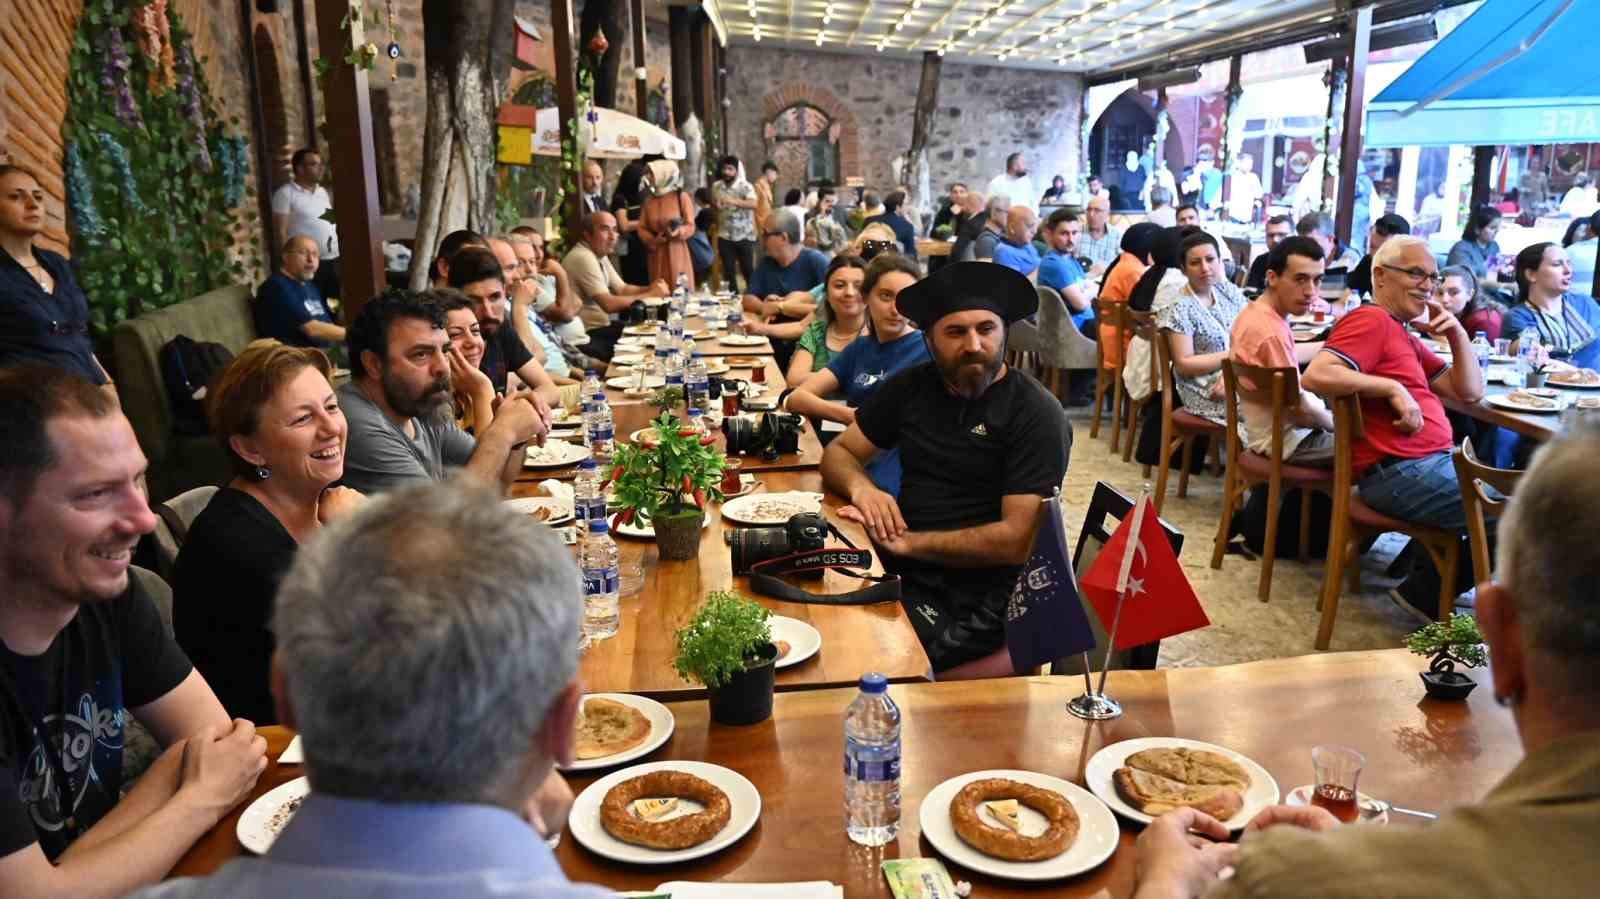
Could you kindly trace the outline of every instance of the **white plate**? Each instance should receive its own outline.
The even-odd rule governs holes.
[[[643,324],[626,326],[622,332],[624,335],[633,336],[653,336],[656,332],[657,328],[657,324],[653,323]]]
[[[504,506],[514,512],[531,515],[541,509],[548,509],[547,518],[541,519],[542,523],[552,526],[563,525],[575,518],[571,503],[552,497],[522,497],[503,501]]]
[[[1016,880],[1039,881],[1066,878],[1095,868],[1112,855],[1120,842],[1120,830],[1115,817],[1102,801],[1090,792],[1066,780],[1033,772],[1017,770],[984,770],[953,777],[936,786],[923,798],[919,818],[922,833],[940,853],[961,866],[993,876]],[[1078,836],[1065,851],[1053,858],[1032,862],[1003,860],[983,853],[968,844],[955,832],[949,811],[950,803],[958,791],[970,782],[988,778],[1005,778],[1061,793],[1074,807],[1080,822]],[[1036,812],[1025,808],[1021,812],[1024,828],[1042,832],[1046,820]]]
[[[290,803],[303,798],[311,792],[308,777],[301,776],[281,785],[260,796],[245,809],[236,825],[236,835],[242,846],[250,852],[260,855],[267,852],[291,817],[293,813],[281,813]]]
[[[708,375],[717,375],[726,373],[730,370],[730,366],[725,362],[718,359],[705,359],[706,369]]]
[[[646,358],[644,354],[640,353],[615,354],[610,362],[617,366],[633,366],[642,363]]]
[[[671,712],[662,704],[646,697],[622,693],[594,693],[585,695],[585,701],[590,698],[604,698],[628,705],[643,713],[649,721],[651,729],[645,741],[636,747],[608,756],[575,761],[570,765],[560,767],[565,771],[579,771],[610,767],[644,756],[664,744],[671,736],[675,727],[675,719]]]
[[[568,829],[575,839],[596,854],[618,861],[640,864],[669,864],[710,855],[734,843],[747,833],[760,818],[762,803],[761,795],[750,781],[733,770],[714,764],[692,761],[663,761],[638,765],[608,774],[592,784],[578,795],[569,814]],[[728,824],[716,835],[704,843],[683,850],[658,850],[626,843],[611,836],[601,825],[599,810],[606,793],[616,784],[659,769],[689,773],[712,783],[725,792],[730,800],[731,812]]]
[[[764,357],[749,357],[732,356],[728,357],[723,357],[731,367],[752,369],[764,366],[765,362]]]
[[[1124,766],[1125,758],[1145,749],[1182,747],[1215,752],[1231,759],[1244,768],[1253,781],[1245,794],[1242,811],[1223,823],[1232,830],[1240,830],[1261,810],[1279,801],[1281,791],[1269,772],[1251,759],[1230,749],[1206,742],[1172,737],[1150,737],[1126,740],[1106,746],[1092,756],[1085,769],[1084,778],[1087,786],[1113,810],[1134,821],[1149,823],[1154,817],[1134,809],[1117,794],[1113,779],[1114,770]]]
[[[730,334],[719,339],[720,344],[732,346],[743,346],[748,347],[765,345],[767,338],[756,335],[738,335]]]
[[[1590,384],[1561,382],[1547,379],[1547,386],[1566,389],[1574,389],[1587,390],[1600,389],[1600,383],[1588,383]]]
[[[640,525],[636,519],[626,524],[620,524],[612,529],[612,533],[617,535],[641,539],[652,539],[656,536],[653,526],[647,525]],[[712,516],[706,515],[702,521],[702,528],[708,527]]]
[[[537,469],[544,468],[559,468],[574,464],[590,456],[590,449],[582,445],[563,441],[551,441],[543,447],[528,445],[525,451],[524,467]]]
[[[1509,399],[1509,394],[1498,394],[1485,397],[1485,401],[1492,406],[1509,411],[1528,414],[1543,414],[1550,415],[1559,414],[1562,410],[1562,405],[1559,400],[1552,401],[1553,408],[1535,408],[1519,404]]]
[[[648,445],[652,445],[658,441],[658,435],[655,428],[652,426],[636,430],[629,435],[628,439],[630,443],[639,444],[646,444],[647,437],[650,440]]]
[[[623,390],[635,387],[636,380],[632,375],[627,376],[617,376],[607,379],[606,385],[614,389]],[[644,376],[643,386],[648,389],[656,389],[666,386],[665,376],[655,375]]]
[[[666,305],[670,302],[669,298],[659,297],[642,298],[641,302],[647,307],[658,307]]]
[[[820,649],[822,639],[819,631],[808,623],[796,619],[775,615],[768,618],[774,642],[781,639],[790,644],[789,652],[776,661],[776,668],[786,668],[807,660]]]
[[[815,499],[810,503],[799,497],[761,493],[740,497],[724,502],[722,509],[722,520],[752,526],[775,526],[784,524],[794,514],[821,511],[821,494],[806,494]],[[792,508],[791,512],[773,516],[758,514],[757,505],[780,503]]]

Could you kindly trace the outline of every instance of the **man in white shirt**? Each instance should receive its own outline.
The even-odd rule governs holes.
[[[1259,178],[1253,171],[1253,157],[1240,153],[1231,176],[1227,206],[1229,216],[1233,221],[1248,224],[1253,223],[1257,206],[1264,194],[1264,188]]]
[[[1012,205],[1025,206],[1037,212],[1040,197],[1040,193],[1034,186],[1028,174],[1025,156],[1020,152],[1015,152],[1007,157],[1005,173],[995,176],[989,183],[986,193],[990,199],[998,195],[1004,195],[1010,198]]]
[[[312,148],[302,148],[292,156],[293,178],[274,193],[271,203],[276,240],[279,248],[291,237],[306,236],[316,242],[321,261],[315,281],[325,298],[334,299],[342,295],[339,271],[340,251],[336,229],[333,224],[322,217],[331,207],[331,200],[326,189],[318,183],[322,175],[323,164],[318,152]]]

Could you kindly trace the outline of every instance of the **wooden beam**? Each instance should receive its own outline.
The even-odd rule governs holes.
[[[1470,189],[1469,210],[1474,210],[1489,203],[1492,166],[1497,150],[1495,146],[1475,146],[1474,151],[1474,164],[1473,177]]]
[[[906,158],[905,169],[899,173],[901,181],[911,187],[915,198],[919,203],[931,199],[918,195],[920,184],[916,176],[919,161],[924,160],[932,129],[938,102],[938,91],[943,58],[935,51],[924,51],[918,91],[916,97],[911,143]]]
[[[1228,86],[1225,95],[1225,109],[1222,130],[1222,145],[1220,159],[1221,170],[1223,175],[1222,204],[1225,210],[1231,197],[1233,160],[1231,154],[1232,147],[1231,136],[1236,123],[1234,121],[1239,100],[1242,96],[1242,54],[1235,54],[1230,61],[1230,73]]]
[[[692,20],[691,62],[693,75],[693,94],[694,110],[704,129],[709,120],[716,100],[714,96],[714,58],[715,32],[708,16],[702,11],[696,8]]]
[[[633,41],[633,57],[635,72],[636,116],[642,120],[647,120],[648,104],[648,85],[646,55],[646,21],[644,11],[643,0],[630,0],[631,26]]]
[[[303,99],[303,108],[305,136],[304,145],[315,146],[317,142],[317,124],[314,78],[314,69],[311,57],[306,23],[305,6],[306,0],[294,0],[293,20],[299,69],[298,73]]]
[[[386,283],[370,101],[367,73],[343,61],[345,28],[342,24],[349,12],[347,0],[316,0],[317,28],[325,55],[339,60],[324,79],[324,100],[327,112],[329,149],[333,172],[332,204],[337,214],[337,231],[341,250],[342,312],[345,322],[352,322],[366,302],[384,291]],[[366,41],[360,22],[350,25],[350,36],[357,46]]]
[[[1365,104],[1364,89],[1369,54],[1373,11],[1371,6],[1363,6],[1350,12],[1348,30],[1352,36],[1346,88],[1343,126],[1341,130],[1340,175],[1335,223],[1337,239],[1348,246],[1352,238],[1355,197],[1360,165]],[[1378,216],[1369,204],[1369,217],[1374,219]]]
[[[574,49],[574,25],[572,0],[551,0],[551,28],[560,132],[563,145],[569,140],[580,141],[580,134],[573,131],[579,112],[577,106],[576,60]],[[563,236],[569,249],[576,241],[581,213],[581,165],[580,170],[561,173],[567,231]]]
[[[691,59],[692,28],[691,7],[672,6],[668,8],[669,20],[670,75],[671,103],[674,124],[681,127],[694,109],[693,70]]]
[[[259,79],[252,24],[252,0],[238,0],[240,27],[239,40],[246,78],[245,83],[251,116],[251,124],[254,138],[251,142],[257,153],[255,168],[258,210],[262,225],[258,235],[262,244],[263,259],[269,271],[273,270],[277,260],[278,236],[273,233],[270,182],[268,175],[268,161],[260,150],[267,145],[267,131],[262,92],[259,88]]]

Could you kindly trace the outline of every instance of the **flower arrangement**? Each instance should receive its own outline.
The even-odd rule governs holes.
[[[673,666],[684,680],[698,681],[711,689],[719,688],[748,667],[763,644],[771,643],[770,612],[759,604],[731,591],[711,592],[690,623],[676,632],[677,652]]]

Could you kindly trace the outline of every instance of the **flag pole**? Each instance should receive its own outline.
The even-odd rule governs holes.
[[[1106,680],[1118,630],[1132,564],[1138,545],[1138,536],[1147,504],[1148,494],[1142,491],[1133,511],[1134,516],[1130,538],[1124,549],[1124,555],[1120,565],[1117,587],[1118,600],[1111,627],[1107,635],[1108,642],[1097,689],[1091,685],[1091,661],[1088,651],[1083,652],[1084,665],[1085,693],[1067,703],[1068,713],[1087,720],[1105,720],[1119,717],[1122,713],[1121,705],[1104,693]]]

